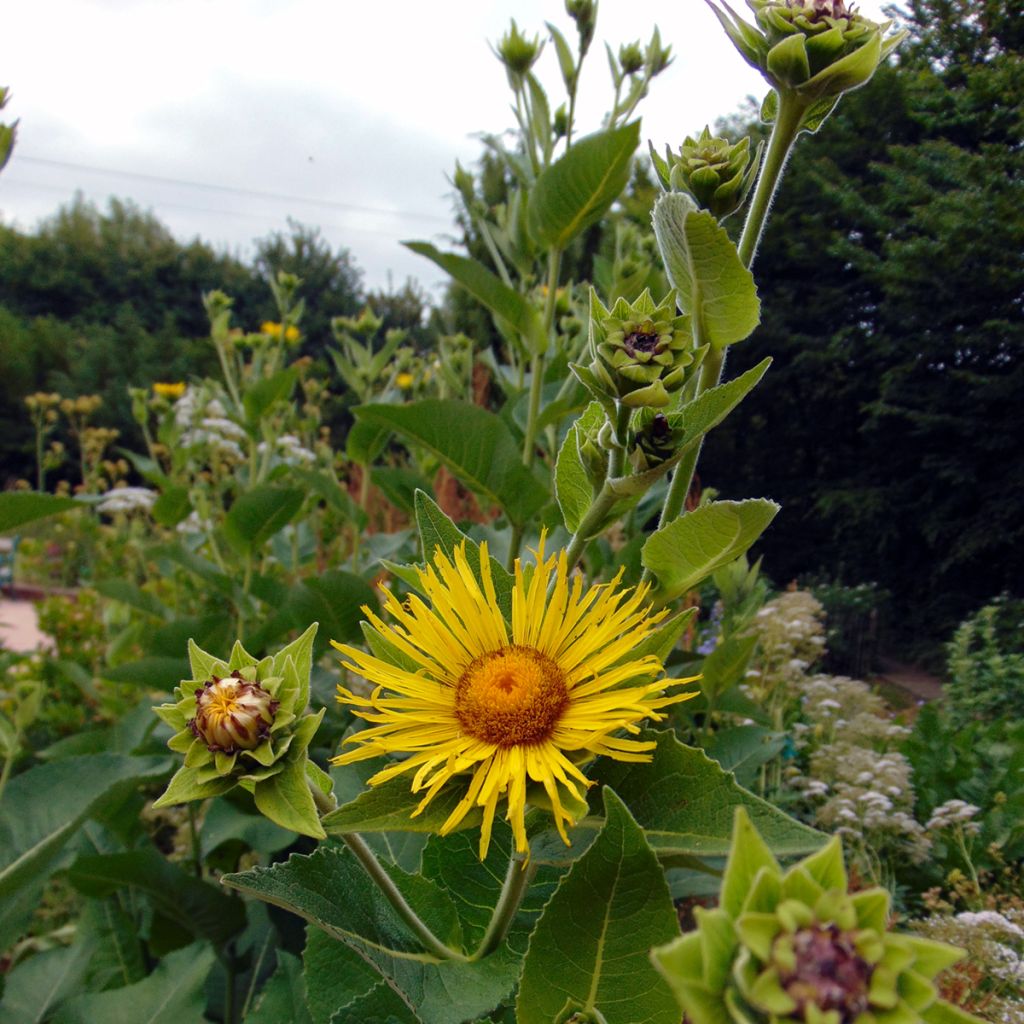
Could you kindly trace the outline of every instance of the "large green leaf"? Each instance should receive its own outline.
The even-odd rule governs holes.
[[[593,134],[577,141],[568,152],[539,175],[530,193],[527,216],[530,233],[540,246],[564,250],[572,240],[602,217],[628,184],[632,156],[639,142],[640,123],[638,119],[619,128]]]
[[[628,805],[659,857],[721,858],[729,852],[736,806],[743,806],[772,850],[782,857],[802,855],[818,849],[827,837],[783,813],[770,803],[741,788],[735,780],[701,750],[684,745],[670,732],[645,731],[642,738],[655,740],[657,744],[651,763],[629,763],[600,758],[588,775],[613,789]]]
[[[67,498],[36,492],[0,492],[0,533],[10,531],[27,523],[72,509],[80,509],[84,507],[83,503]]]
[[[323,846],[310,856],[291,856],[287,862],[223,877],[224,884],[292,911],[357,951],[417,1015],[424,1024],[450,1024],[489,1012],[504,999],[515,984],[519,959],[505,948],[478,962],[447,960],[440,962],[422,952],[419,942],[376,887],[369,883],[364,871],[348,850]],[[421,876],[411,876],[391,868],[392,877],[415,906],[430,914],[436,934],[442,914],[457,923],[455,909],[440,888]]]
[[[101,670],[102,677],[110,681],[131,684],[153,690],[170,690],[188,675],[188,663],[186,658],[161,655],[150,655],[125,664]]]
[[[53,1012],[63,1001],[81,991],[86,979],[93,950],[91,945],[77,941],[73,946],[54,948],[37,953],[14,967],[6,977],[2,1000],[0,1004],[0,1018],[7,1024],[37,1024],[50,1018]]]
[[[642,547],[642,563],[658,577],[661,599],[668,600],[694,587],[716,570],[745,553],[772,521],[779,509],[775,502],[765,499],[752,499],[740,502],[728,501],[711,502],[683,515],[651,535]]]
[[[679,926],[664,874],[653,851],[627,808],[611,789],[604,787],[605,825],[592,846],[573,866],[546,907],[532,935],[522,974],[516,1008],[518,1024],[550,1024],[571,1007],[589,1015],[595,1009],[608,1024],[678,1024],[679,1012],[674,995],[650,962],[649,949],[679,936]]]
[[[358,420],[386,425],[410,441],[428,450],[444,463],[452,473],[487,500],[501,506],[513,522],[524,523],[537,513],[548,500],[547,490],[522,463],[520,450],[506,424],[496,415],[478,406],[462,401],[429,399],[400,406],[377,404],[363,405],[354,410]]]
[[[166,916],[199,938],[222,944],[245,927],[245,914],[243,904],[215,885],[192,876],[165,858],[153,847],[119,853],[78,857],[68,871],[68,880],[79,892],[100,900],[123,888],[128,886],[142,893]]]
[[[261,379],[247,387],[243,399],[247,422],[252,427],[257,427],[260,420],[276,402],[289,399],[298,379],[298,369],[289,367],[270,377]]]
[[[676,290],[680,309],[692,317],[702,340],[719,349],[747,338],[759,324],[760,304],[752,274],[742,263],[734,244],[711,213],[697,209],[692,200],[684,193],[665,193],[656,203],[653,215],[655,233],[670,282]]]
[[[576,532],[593,501],[594,489],[583,462],[580,450],[580,442],[587,431],[596,431],[605,419],[605,414],[598,402],[591,402],[576,422],[569,428],[557,458],[555,474],[556,495],[566,528],[572,533]]]
[[[381,975],[350,946],[333,938],[312,925],[307,928],[307,939],[304,955],[304,972],[307,995],[307,1004],[313,1024],[345,1024],[352,1021],[361,1024],[418,1024],[418,1018]]]
[[[242,494],[231,507],[225,519],[224,532],[231,545],[243,553],[255,551],[287,524],[298,514],[306,493],[298,489],[263,486]]]
[[[689,446],[698,440],[714,427],[721,423],[759,382],[767,371],[772,361],[771,357],[767,357],[755,366],[734,379],[703,392],[692,401],[686,404],[678,415],[678,424],[684,431],[683,446]],[[670,418],[676,427],[675,416]]]
[[[53,1024],[94,1024],[101,1021],[105,1024],[202,1024],[206,1002],[205,983],[214,962],[214,951],[206,944],[194,944],[166,956],[149,977],[135,984],[106,992],[79,996],[64,1003],[53,1020]]]
[[[171,486],[164,489],[153,505],[151,512],[153,519],[158,523],[165,526],[172,527],[183,521],[192,511],[189,492],[188,488],[181,486]]]
[[[453,559],[455,550],[461,545],[465,545],[467,562],[480,581],[480,544],[467,537],[425,492],[417,491],[415,498],[415,514],[424,558],[431,561],[439,548],[449,559]],[[514,577],[493,556],[489,556],[491,577],[499,607],[507,620],[511,621],[512,592],[514,587]]]
[[[5,948],[18,938],[21,929],[34,907],[31,895],[52,870],[71,836],[103,801],[122,799],[141,783],[160,780],[170,771],[170,760],[162,757],[139,758],[103,753],[63,759],[34,768],[13,778],[6,788],[0,810],[0,934],[0,947]]]
[[[123,908],[116,897],[106,899],[89,901],[77,923],[76,942],[88,946],[90,952],[87,976],[88,991],[99,991],[127,986],[142,980],[147,974],[137,923]]]
[[[716,731],[708,749],[709,756],[718,761],[722,768],[733,773],[741,785],[753,785],[761,766],[780,754],[786,744],[786,734],[756,725],[742,725]]]
[[[371,465],[384,450],[392,433],[391,429],[385,425],[361,421],[357,419],[348,432],[346,439],[346,452],[349,457],[364,466]]]
[[[306,990],[302,972],[302,965],[298,958],[282,950],[277,951],[277,968],[265,986],[253,1010],[245,1016],[244,1024],[313,1024],[306,1004]]]
[[[547,345],[547,336],[538,310],[522,296],[475,260],[452,253],[442,252],[428,242],[402,242],[410,250],[428,258],[440,267],[496,316],[507,322],[526,340],[529,348],[535,351],[543,351]]]
[[[363,618],[362,607],[367,606],[376,609],[378,602],[372,587],[362,578],[344,570],[332,569],[302,581],[289,591],[284,610],[293,628],[303,628],[313,621],[321,624],[313,643],[314,656],[318,658],[328,648],[330,640],[345,641],[358,641],[361,635],[360,624]]]
[[[159,620],[167,619],[171,613],[169,608],[158,598],[154,595],[141,589],[132,582],[122,579],[110,579],[96,582],[92,585],[99,593],[106,597],[123,603]]]
[[[449,781],[419,816],[412,816],[423,795],[410,792],[411,778],[400,776],[365,790],[353,800],[344,804],[320,819],[327,834],[339,835],[354,832],[381,832],[386,831],[437,832],[464,796],[469,783],[457,778]],[[479,807],[473,807],[459,824],[458,829],[478,827],[483,817]]]

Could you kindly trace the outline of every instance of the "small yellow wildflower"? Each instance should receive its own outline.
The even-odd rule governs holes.
[[[177,399],[183,396],[186,390],[187,386],[184,382],[157,382],[153,384],[153,391],[158,396],[173,399]]]
[[[293,325],[289,325],[283,329],[281,323],[269,321],[261,323],[260,332],[276,340],[282,340],[282,331],[283,333],[283,340],[288,344],[294,344],[298,342],[301,336],[299,329]]]
[[[414,382],[414,376],[408,372],[401,372],[396,375],[395,382],[397,387],[402,390],[410,390],[413,386]]]

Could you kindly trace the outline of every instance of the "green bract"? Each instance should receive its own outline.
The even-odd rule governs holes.
[[[723,1],[721,8],[711,0],[707,0],[738,50],[747,62],[759,70],[775,89],[796,94],[810,105],[823,99],[834,98],[863,84],[870,78],[879,64],[908,34],[904,31],[888,34],[893,22],[875,23],[848,7],[843,0],[746,0],[755,15],[756,27],[743,20]]]
[[[307,750],[325,711],[306,715],[313,646],[316,624],[273,656],[256,659],[237,642],[226,662],[189,643],[189,655],[192,679],[183,680],[175,692],[178,700],[153,709],[175,731],[167,746],[186,757],[183,766],[174,774],[164,794],[153,805],[159,807],[204,799],[227,792],[238,784],[253,793],[259,810],[282,827],[319,838],[324,836],[306,780],[329,792],[327,777],[308,759]]]
[[[590,329],[590,348],[592,360],[585,375],[587,384],[598,387],[604,396],[620,400],[625,406],[661,408],[669,404],[671,394],[681,389],[690,371],[698,366],[706,349],[694,349],[689,317],[675,314],[674,295],[670,294],[660,305],[656,305],[647,289],[632,305],[621,297],[609,312],[598,299],[595,291],[591,290]]]
[[[736,813],[732,844],[722,884],[719,908],[711,910],[696,909],[697,930],[653,951],[654,963],[669,981],[691,1024],[774,1024],[785,1020],[817,1024],[964,1024],[978,1019],[938,998],[934,977],[963,957],[963,950],[934,940],[886,931],[890,907],[890,894],[880,887],[850,894],[838,836],[815,853],[783,871],[742,807]]]
[[[745,137],[737,143],[732,143],[726,138],[712,137],[706,126],[698,138],[686,137],[678,153],[674,153],[667,147],[664,161],[651,147],[652,161],[663,186],[668,190],[688,192],[702,209],[706,209],[721,221],[742,206],[756,178],[760,160],[760,151],[752,162],[749,147],[749,137]]]

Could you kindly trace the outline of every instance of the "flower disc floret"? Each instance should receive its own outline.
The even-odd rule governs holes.
[[[585,588],[581,576],[570,577],[567,555],[546,556],[542,539],[531,574],[517,559],[512,587],[510,620],[502,614],[485,543],[480,546],[479,574],[470,566],[464,543],[450,557],[438,550],[431,565],[417,572],[425,600],[414,594],[405,602],[385,591],[389,624],[365,608],[371,629],[399,656],[403,666],[345,644],[334,644],[344,656],[343,665],[377,687],[368,698],[339,686],[339,700],[371,726],[345,740],[355,748],[335,758],[337,765],[395,753],[404,758],[378,772],[368,781],[374,786],[409,772],[411,792],[424,794],[413,815],[419,815],[446,786],[462,786],[464,795],[439,830],[444,835],[460,827],[472,810],[481,820],[480,857],[485,858],[499,804],[504,802],[518,852],[527,852],[525,815],[530,783],[542,791],[563,841],[590,784],[579,763],[596,754],[627,761],[648,761],[655,743],[630,738],[644,719],[662,720],[662,709],[695,695],[676,689],[690,680],[665,679],[657,656],[633,653],[666,613],[651,614],[645,604],[648,588],[621,589],[621,574],[609,584]]]

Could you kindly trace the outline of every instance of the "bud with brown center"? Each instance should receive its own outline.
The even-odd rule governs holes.
[[[731,847],[723,879],[719,907],[713,910],[696,909],[697,930],[653,951],[653,960],[673,989],[691,1024],[780,1024],[785,1020],[807,1024],[873,1024],[887,1020],[904,1024],[981,1024],[977,1019],[940,1000],[933,978],[962,957],[962,950],[930,939],[888,931],[890,895],[880,888],[847,894],[848,881],[838,837],[784,872],[743,809],[737,809]]]
[[[226,678],[211,677],[195,694],[196,714],[188,723],[192,734],[203,741],[211,752],[235,753],[242,750],[252,750],[268,737],[280,702],[256,683],[244,680],[238,670]]]
[[[307,713],[315,625],[275,654],[258,660],[236,643],[228,659],[219,659],[190,642],[189,655],[193,678],[181,681],[173,701],[153,709],[175,731],[168,742],[170,749],[184,756],[184,762],[154,806],[168,806],[220,795],[241,784],[252,792],[260,812],[282,827],[318,838],[324,836],[312,795],[307,794],[306,778],[318,778],[318,770],[308,758],[308,747],[325,712]]]

